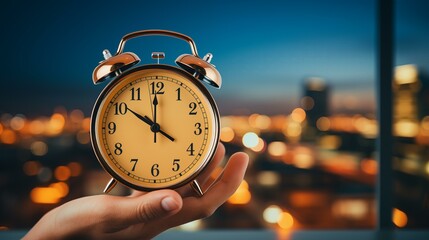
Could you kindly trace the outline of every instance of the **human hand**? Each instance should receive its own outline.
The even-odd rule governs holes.
[[[159,190],[151,192],[134,192],[128,197],[105,195],[99,195],[80,198],[66,203],[52,210],[42,217],[39,221],[27,234],[23,239],[149,239],[170,228],[198,219],[208,217],[234,193],[243,179],[248,162],[248,156],[241,152],[231,156],[223,172],[214,182],[210,180],[210,175],[223,158],[225,153],[225,147],[220,143],[217,152],[207,168],[197,179],[204,189],[208,189],[202,197],[195,197],[189,186],[176,191],[172,190]]]

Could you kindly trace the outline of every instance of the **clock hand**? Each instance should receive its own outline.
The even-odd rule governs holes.
[[[172,141],[176,141],[175,140],[173,137],[162,130],[160,128],[159,124],[155,124],[150,118],[145,115],[144,117],[141,115],[135,112],[129,108],[126,109],[135,115],[135,116],[147,124],[151,127],[151,131],[155,132],[159,132],[167,138]]]
[[[149,122],[151,126],[151,130],[154,131],[159,132],[167,138],[172,141],[175,141],[175,139],[168,134],[166,133],[158,127],[157,130],[155,126],[159,126],[159,124],[155,124],[149,117],[145,115],[143,118],[145,118],[146,121],[144,122]]]
[[[154,120],[154,125],[158,124],[157,123],[157,107],[158,103],[157,96],[156,92],[155,92],[153,101],[152,102],[154,108],[154,112],[153,116]],[[154,133],[154,143],[156,143],[156,135],[158,131],[153,131]]]
[[[126,109],[131,112],[138,118],[150,126],[154,125],[153,124],[153,122],[146,118],[135,112],[129,108]]]
[[[151,98],[150,84],[149,81],[147,81],[148,93],[150,103],[152,101]],[[150,104],[151,110],[151,114],[153,118],[153,106],[154,105]]]

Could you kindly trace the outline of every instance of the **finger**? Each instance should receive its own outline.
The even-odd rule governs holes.
[[[132,190],[131,194],[127,197],[136,197],[146,194],[146,192],[136,190]]]
[[[233,194],[242,181],[248,164],[249,158],[247,154],[243,153],[235,153],[230,159],[221,178],[201,198],[195,197],[189,197],[184,199],[182,209],[176,214],[161,221],[155,221],[146,226],[151,231],[150,236],[154,236],[160,232],[169,228],[177,226],[200,218],[204,218],[209,216]]]
[[[224,171],[220,177],[212,187],[207,191],[202,198],[203,203],[202,204],[203,206],[207,206],[207,209],[210,214],[226,201],[234,193],[241,183],[244,177],[245,172],[248,165],[249,159],[248,154],[241,152],[232,155]]]
[[[160,190],[156,191],[150,192],[143,195],[131,198],[122,198],[117,201],[113,207],[114,211],[111,215],[112,223],[121,225],[124,227],[135,224],[142,223],[147,223],[177,213],[182,207],[183,202],[179,194],[171,190]]]
[[[197,179],[197,180],[201,186],[205,184],[212,174],[215,169],[219,166],[223,159],[225,155],[225,148],[223,144],[221,143],[219,143],[218,148],[213,158],[213,160],[209,163],[207,167]]]

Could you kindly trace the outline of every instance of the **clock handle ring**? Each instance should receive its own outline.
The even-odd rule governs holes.
[[[189,43],[192,53],[194,56],[199,57],[195,42],[188,36],[177,32],[165,30],[160,30],[154,29],[152,30],[146,30],[136,31],[125,35],[121,40],[118,47],[117,51],[115,55],[118,55],[122,53],[126,42],[127,41],[133,38],[152,35],[176,37],[175,38],[181,39]]]

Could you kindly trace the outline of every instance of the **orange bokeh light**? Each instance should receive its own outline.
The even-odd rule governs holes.
[[[24,173],[29,176],[34,176],[38,174],[41,167],[41,164],[39,162],[33,161],[28,161],[24,163],[23,168]]]
[[[29,131],[30,133],[35,135],[42,134],[45,130],[45,124],[40,120],[33,120],[35,121],[31,121],[31,123],[29,125]]]
[[[60,194],[60,196],[61,198],[66,196],[69,192],[69,187],[66,183],[62,182],[59,182],[55,183],[51,183],[49,187],[56,189]]]
[[[296,108],[292,111],[291,116],[292,120],[296,122],[300,123],[304,121],[306,117],[306,112],[301,108]]]
[[[394,208],[392,214],[392,220],[395,225],[396,226],[400,228],[405,227],[407,225],[408,219],[407,215],[402,211],[396,208]]]
[[[88,132],[89,132],[90,128],[90,124],[91,124],[90,118],[84,118],[82,122],[82,130]]]
[[[71,176],[75,177],[80,175],[82,171],[82,167],[80,163],[76,162],[71,162],[67,165],[71,172]]]
[[[244,179],[238,188],[235,192],[228,200],[229,203],[234,204],[240,205],[247,204],[251,199],[251,194],[249,190],[248,189],[248,184]]]
[[[278,225],[283,229],[289,229],[293,226],[294,222],[294,220],[291,214],[287,212],[282,212],[280,218],[278,222]]]
[[[70,169],[66,166],[58,166],[55,170],[54,174],[56,179],[60,181],[64,181],[68,180],[71,175],[71,173]]]
[[[2,134],[1,137],[1,141],[6,144],[14,144],[16,142],[17,138],[16,133],[14,131],[7,129],[5,129]]]
[[[234,130],[232,128],[228,127],[223,127],[220,132],[220,140],[223,142],[230,142],[234,139],[235,135]]]
[[[63,129],[65,124],[65,119],[63,115],[59,113],[54,113],[51,117],[47,126],[47,134],[50,135],[56,135],[62,132]]]
[[[30,193],[30,197],[32,201],[36,203],[47,204],[53,204],[58,203],[61,197],[61,193],[58,189],[51,187],[35,187]]]
[[[376,160],[372,159],[363,159],[361,162],[361,167],[362,171],[366,173],[371,175],[375,175],[377,172],[377,164]]]
[[[264,150],[265,146],[265,143],[263,139],[261,138],[259,138],[258,143],[256,146],[251,148],[252,150],[256,152],[260,152]]]

